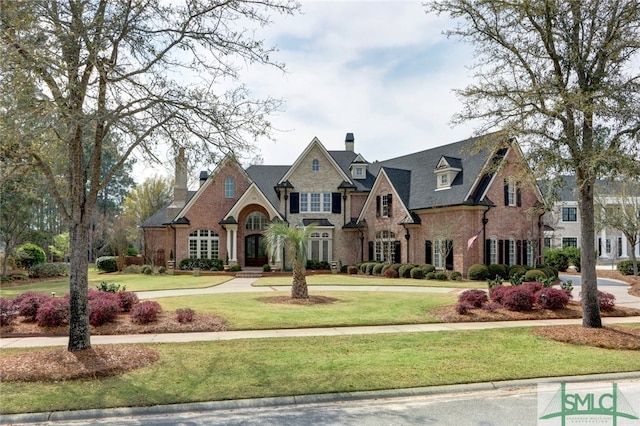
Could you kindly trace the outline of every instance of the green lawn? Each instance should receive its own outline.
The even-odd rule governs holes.
[[[425,287],[477,288],[487,288],[487,281],[454,281],[422,280],[407,278],[390,279],[378,276],[362,275],[332,274],[318,274],[306,276],[308,286],[325,285],[354,286],[402,286]],[[292,282],[292,276],[266,276],[259,279],[253,283],[253,286],[290,286]]]
[[[197,313],[214,313],[226,319],[228,327],[233,330],[354,326],[442,322],[427,312],[431,308],[455,303],[457,297],[448,294],[414,293],[360,292],[341,291],[337,292],[311,292],[311,295],[334,297],[339,301],[329,304],[302,305],[265,303],[258,299],[266,297],[288,295],[288,292],[241,293],[173,297],[157,299],[165,311],[172,312],[179,308],[190,307]]]
[[[160,361],[149,367],[120,376],[107,379],[50,383],[0,383],[0,413],[17,413],[182,403],[202,401],[401,388],[542,377],[632,371],[640,364],[640,351],[617,351],[558,343],[534,336],[525,328],[488,330],[378,335],[242,340],[230,341],[148,345],[160,352]],[[28,350],[8,349],[0,352],[0,358]]]
[[[98,284],[103,281],[114,283],[125,286],[127,291],[141,291],[194,288],[203,288],[218,285],[233,278],[232,276],[226,275],[212,275],[195,277],[191,275],[170,275],[166,274],[160,275],[129,274],[121,273],[98,273],[92,267],[89,271],[89,289],[95,289]],[[34,291],[49,294],[54,291],[59,295],[63,295],[69,293],[69,277],[65,278],[11,287],[4,287],[0,289],[0,297],[9,298],[26,291]]]

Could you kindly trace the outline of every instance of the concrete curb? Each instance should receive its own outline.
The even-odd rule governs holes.
[[[635,372],[555,377],[450,385],[414,388],[306,395],[218,401],[138,407],[49,412],[8,415],[3,415],[0,424],[19,424],[76,421],[121,417],[133,417],[149,415],[167,415],[194,412],[298,405],[352,401],[452,394],[487,391],[512,388],[531,388],[541,384],[566,382],[571,383],[640,379],[640,370]]]

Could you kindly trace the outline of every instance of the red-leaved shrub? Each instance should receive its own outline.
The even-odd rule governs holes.
[[[502,300],[507,291],[512,287],[501,285],[496,285],[492,287],[491,287],[489,291],[489,295],[491,300],[496,303],[501,305],[502,304]]]
[[[537,293],[536,298],[536,305],[541,309],[546,309],[555,310],[567,308],[566,307],[570,299],[570,298],[566,291],[554,288],[543,288]]]
[[[535,296],[538,292],[544,288],[542,284],[540,282],[534,281],[530,281],[532,282],[525,282],[522,284],[522,288],[526,289],[532,296]]]
[[[36,315],[36,319],[38,327],[57,327],[63,325],[68,321],[69,311],[69,300],[66,298],[58,298],[52,297],[45,301],[41,304]]]
[[[11,325],[18,315],[18,310],[14,303],[14,301],[9,299],[4,298],[0,298],[0,326],[7,326]]]
[[[459,295],[458,299],[458,303],[465,303],[469,304],[473,308],[480,308],[484,303],[488,302],[488,297],[486,292],[482,290],[478,289],[471,289],[463,292]]]
[[[157,316],[161,311],[161,307],[158,302],[152,301],[144,301],[134,305],[130,313],[131,322],[144,324],[152,322],[157,320]]]
[[[106,323],[114,321],[117,317],[117,315],[120,310],[118,297],[115,293],[100,291],[93,291],[89,290],[89,323],[93,326],[100,326]]]
[[[118,298],[120,311],[123,312],[130,312],[133,306],[138,303],[138,299],[137,295],[133,292],[125,291],[119,291],[115,293]]]
[[[349,265],[347,269],[347,273],[350,275],[357,274],[358,272],[358,268],[354,265]]]
[[[527,289],[520,286],[514,286],[508,288],[502,299],[501,305],[507,309],[512,311],[516,311],[520,312],[525,311],[529,311],[533,309],[534,297]]]
[[[473,307],[469,304],[470,303],[465,302],[458,302],[455,307],[456,311],[459,315],[465,315],[469,312],[467,311]]]
[[[397,278],[399,277],[399,273],[393,268],[388,268],[384,273],[384,277],[389,278]]]
[[[613,311],[615,307],[615,296],[610,293],[602,291],[598,291],[599,306],[601,311]]]
[[[176,310],[176,317],[177,321],[181,323],[192,322],[194,317],[195,312],[192,309],[188,308],[182,308]]]
[[[14,298],[14,304],[17,306],[19,315],[25,316],[25,321],[30,322],[36,321],[36,316],[39,306],[51,297],[41,293],[37,293],[32,291],[28,291],[20,294]]]

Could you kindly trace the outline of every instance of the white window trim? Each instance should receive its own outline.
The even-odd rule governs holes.
[[[235,180],[231,177],[227,177],[224,184],[225,198],[235,198]]]
[[[192,252],[192,242],[196,242],[195,250],[196,256],[195,258],[201,259],[199,258],[214,259],[219,258],[220,249],[219,242],[219,236],[216,232],[212,230],[201,229],[192,232],[189,234],[188,241],[189,257],[193,259]],[[206,252],[206,257],[201,257],[203,249]],[[202,248],[204,241],[207,245],[206,249]],[[206,231],[208,235],[201,235]]]
[[[332,209],[332,193],[308,193],[304,192],[300,193],[299,204],[299,209],[300,213],[318,213],[322,214],[331,213]],[[319,195],[319,210],[315,211],[311,210],[311,199],[313,195]],[[324,203],[328,200],[328,205]],[[328,206],[328,210],[324,209]]]

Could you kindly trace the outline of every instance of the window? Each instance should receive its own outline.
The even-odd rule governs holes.
[[[576,222],[577,220],[577,207],[562,207],[562,221],[565,222]]]
[[[315,171],[319,171],[319,161],[316,159],[315,158],[312,162],[312,171],[317,172]]]
[[[445,265],[444,261],[443,252],[445,249],[445,240],[441,239],[436,239],[434,242],[434,248],[433,255],[434,265],[436,269],[445,269]]]
[[[267,228],[268,224],[268,220],[266,216],[262,213],[256,211],[249,214],[247,217],[245,225],[245,229],[250,230],[263,230]]]
[[[491,264],[497,264],[498,262],[498,248],[497,239],[495,238],[491,238],[489,244],[490,265]]]
[[[310,237],[308,251],[309,259],[316,261],[322,261],[331,262],[331,255],[330,257],[331,250],[331,245],[332,241],[329,232],[313,232]]]
[[[189,258],[216,259],[219,257],[219,236],[215,231],[209,230],[199,230],[189,233]]]
[[[544,248],[551,248],[551,238],[549,237],[544,237]]]
[[[605,253],[607,254],[611,254],[611,239],[607,238],[605,241]]]
[[[235,196],[235,183],[233,178],[228,176],[225,180],[225,187],[224,185],[225,191],[225,198],[234,198]]]
[[[440,175],[440,182],[441,186],[444,186],[448,184],[448,175],[444,174],[442,175]]]
[[[332,209],[332,193],[300,193],[299,206],[300,207],[299,211],[303,213],[309,212],[326,213],[331,213]]]
[[[364,171],[363,167],[356,167],[355,170],[355,175],[359,177],[363,176],[364,175]]]
[[[507,252],[508,258],[508,264],[509,266],[514,265],[516,264],[515,260],[515,245],[516,247],[515,240],[512,238],[508,240],[508,254]]]
[[[375,260],[379,262],[394,262],[395,256],[395,235],[393,232],[384,230],[386,231],[381,231],[376,234],[375,247]]]
[[[527,266],[534,266],[534,249],[533,251],[534,246],[533,242],[525,240],[526,241],[523,241],[524,245],[526,248],[526,262]]]
[[[622,237],[618,237],[617,244],[617,256],[620,257],[622,256],[623,252],[623,241]]]
[[[516,183],[511,179],[507,179],[509,180],[505,180],[504,192],[505,198],[505,205],[510,206],[516,206]]]
[[[578,242],[576,237],[563,237],[562,240],[562,246],[563,248],[570,247],[578,247]]]

